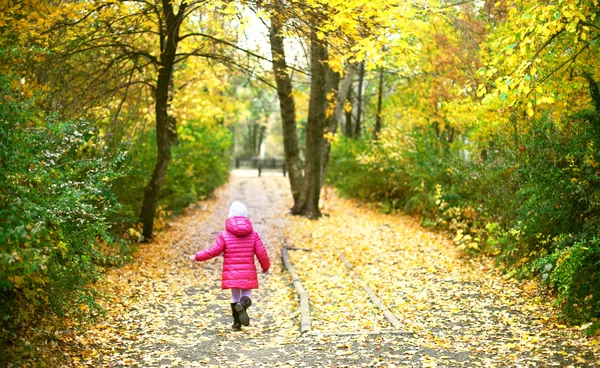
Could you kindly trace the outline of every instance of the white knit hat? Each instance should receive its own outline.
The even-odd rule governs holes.
[[[228,218],[236,216],[239,216],[248,217],[248,211],[245,205],[239,201],[235,201],[230,207],[229,211]]]

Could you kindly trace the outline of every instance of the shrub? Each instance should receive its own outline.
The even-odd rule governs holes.
[[[382,164],[377,166],[365,161],[362,157],[368,156],[370,152],[376,148],[369,145],[368,141],[347,139],[342,137],[340,141],[334,143],[331,152],[331,160],[327,172],[327,182],[335,184],[337,190],[344,195],[353,197],[365,201],[379,202],[385,205],[394,201],[394,198],[400,197],[399,192],[395,185],[390,185],[392,179],[390,178],[391,174],[387,168]]]
[[[598,170],[600,159],[596,129],[589,119],[596,112],[584,111],[569,117],[561,128],[549,119],[543,119],[534,125],[533,134],[523,142],[525,153],[515,169],[512,180],[516,187],[514,199],[505,212],[507,218],[512,219],[507,228],[519,237],[507,243],[501,256],[502,260],[518,268],[518,272],[525,276],[532,274],[539,275],[558,295],[557,301],[568,318],[578,322],[600,317],[600,271],[598,242],[600,219],[600,179]]]
[[[534,264],[542,279],[550,285],[557,291],[558,297],[556,302],[573,322],[580,323],[592,320],[598,317],[600,301],[600,294],[597,289],[600,282],[600,239],[595,236],[589,239],[577,241],[570,246],[556,251],[536,260]],[[589,326],[594,330],[597,326]]]
[[[15,86],[19,86],[18,79],[5,75],[0,77],[0,95],[4,96],[0,104],[0,218],[0,327],[3,331],[4,344],[15,338],[17,332],[43,316],[40,311],[47,310],[60,316],[67,312],[77,313],[94,305],[91,293],[85,285],[96,280],[107,262],[117,260],[106,258],[99,244],[107,242],[119,247],[109,232],[111,225],[106,216],[119,207],[110,185],[123,171],[123,155],[108,156],[97,131],[90,122],[83,120],[63,121],[55,115],[44,116],[34,105],[34,99],[25,97]]]

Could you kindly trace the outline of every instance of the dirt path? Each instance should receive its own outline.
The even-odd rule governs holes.
[[[254,173],[239,172],[212,199],[176,219],[153,243],[141,246],[135,263],[108,274],[102,288],[111,296],[105,307],[111,311],[103,321],[73,339],[78,349],[71,352],[69,359],[73,366],[101,366],[184,367],[207,366],[231,367],[410,366],[593,366],[598,363],[598,340],[580,338],[576,329],[550,328],[551,316],[545,319],[537,312],[548,304],[523,304],[520,290],[483,266],[467,264],[446,248],[453,249],[442,237],[423,230],[409,218],[383,215],[330,196],[326,210],[331,216],[315,223],[285,215],[291,203],[287,178],[275,176],[256,178]],[[212,244],[216,235],[223,227],[229,205],[233,200],[241,200],[248,206],[250,217],[266,245],[272,262],[272,271],[259,277],[261,288],[254,292],[250,326],[237,333],[231,331],[229,292],[220,290],[221,258],[202,263],[189,263],[187,256]],[[290,251],[290,256],[310,297],[313,332],[303,335],[299,333],[299,307],[291,279],[282,266],[280,254],[284,239],[291,245],[312,251]],[[372,333],[391,328],[378,308],[370,302],[356,278],[362,277],[412,334]],[[355,268],[350,274],[340,257],[341,251]],[[505,289],[501,294],[490,286]]]

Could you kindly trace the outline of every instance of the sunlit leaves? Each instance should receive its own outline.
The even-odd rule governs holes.
[[[499,97],[505,104],[522,107],[529,117],[534,115],[534,109],[527,107],[528,101],[535,105],[552,106],[558,100],[563,107],[569,106],[573,108],[585,106],[587,102],[578,97],[582,87],[581,76],[587,72],[597,76],[597,65],[588,58],[597,51],[598,28],[592,25],[596,16],[597,3],[593,1],[584,1],[563,0],[548,4],[535,1],[528,1],[517,4],[501,1],[497,2],[497,7],[507,7],[509,16],[506,22],[495,29],[489,42],[491,52],[486,67],[480,71],[488,80],[489,88],[486,101]]]

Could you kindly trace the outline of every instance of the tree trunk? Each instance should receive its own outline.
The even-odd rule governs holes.
[[[162,8],[166,26],[161,34],[161,44],[160,65],[157,78],[155,107],[156,125],[157,159],[151,179],[145,189],[143,202],[140,216],[143,223],[143,235],[145,240],[152,239],[154,219],[161,190],[171,157],[171,146],[176,138],[176,133],[175,119],[169,115],[170,94],[172,78],[179,34],[179,26],[187,8],[187,2],[182,2],[177,13],[174,13],[172,3],[168,0],[163,0]]]
[[[335,120],[330,122],[335,125],[330,125],[330,131],[335,132],[343,114],[345,106],[345,102],[349,97],[351,90],[352,83],[354,75],[356,71],[356,64],[350,64],[347,69],[343,79],[342,79],[341,83],[337,97],[335,106],[334,115]]]
[[[250,129],[249,140],[249,146],[250,144],[249,151],[252,152],[253,157],[258,155],[258,150],[256,142],[257,142],[258,127],[256,123],[252,121],[249,124]]]
[[[283,23],[281,17],[279,1],[275,1],[276,14],[271,17],[270,40],[274,75],[277,87],[282,123],[285,163],[286,165],[295,207],[298,202],[303,185],[303,178],[302,169],[296,124],[296,119],[295,104],[292,93],[292,82],[287,70],[283,40],[281,34]]]
[[[337,127],[339,121],[336,116],[338,103],[340,79],[340,74],[330,69],[328,65],[325,63],[326,83],[326,96],[333,92],[333,99],[326,99],[325,108],[326,113],[324,125],[324,133],[328,133],[335,134]],[[321,161],[321,171],[320,176],[321,178],[320,187],[322,187],[325,181],[325,177],[327,168],[331,144],[329,139],[324,138],[322,142],[321,153],[322,154]]]
[[[261,124],[257,124],[258,131],[257,144],[256,154],[258,157],[261,153],[261,150],[263,142],[265,137],[266,131],[266,126],[265,126]]]
[[[373,133],[373,139],[377,139],[380,132],[382,128],[382,113],[383,91],[383,82],[384,72],[383,67],[380,67],[379,74],[378,99],[377,108],[376,121]]]
[[[326,48],[317,38],[316,33],[317,25],[313,23],[310,36],[311,48],[311,85],[308,117],[306,129],[306,156],[304,185],[298,201],[292,210],[292,214],[305,216],[312,219],[315,219],[321,216],[319,205],[320,192],[322,183],[321,176],[321,169],[323,138],[325,123],[327,103],[327,75],[325,63],[327,59],[327,52]]]
[[[350,111],[346,111],[345,114],[345,136],[349,138],[353,138],[353,126],[352,122],[353,112],[351,108]],[[353,93],[352,83],[350,83],[350,87],[348,93],[347,100],[351,107],[352,107]]]
[[[359,138],[361,137],[362,123],[363,97],[363,86],[365,74],[365,62],[363,61],[360,66],[359,75],[359,81],[357,95],[357,112],[355,124],[355,128],[354,137]]]
[[[328,78],[327,79],[327,91],[335,91],[335,103],[333,112],[326,120],[326,131],[335,135],[344,110],[344,103],[347,97],[352,81],[353,76],[356,69],[354,65],[350,64],[343,79],[340,86],[340,75],[327,67]],[[331,144],[329,140],[325,139],[323,140],[321,170],[321,186],[323,185],[326,177],[326,173],[329,161],[330,152],[331,148]]]

